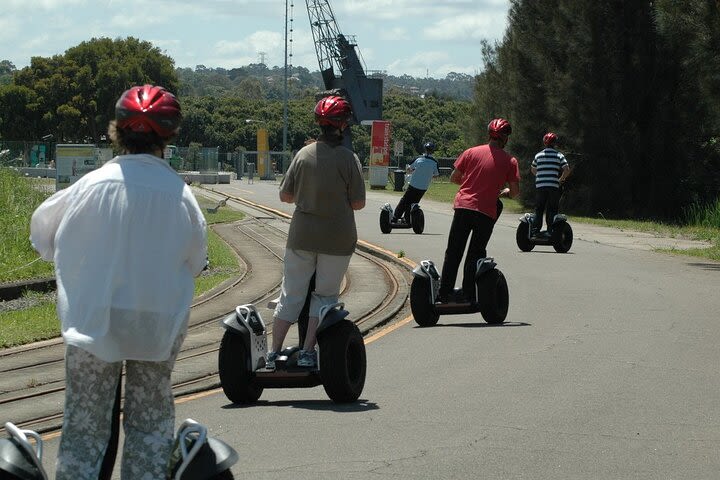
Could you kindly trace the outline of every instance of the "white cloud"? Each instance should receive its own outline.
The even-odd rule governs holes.
[[[40,9],[43,10],[54,10],[86,4],[88,0],[2,0],[2,8],[1,13],[6,14],[10,11],[18,11],[15,13],[25,13]]]
[[[465,41],[469,39],[496,38],[501,35],[505,27],[504,14],[500,15],[474,14],[440,19],[424,32],[430,38],[445,41]]]
[[[379,38],[386,40],[398,41],[399,40],[407,40],[412,38],[408,31],[408,29],[404,27],[394,27],[390,28],[381,28],[379,34]]]
[[[159,15],[147,15],[142,17],[142,22],[138,22],[138,19],[132,16],[120,13],[112,17],[109,22],[109,26],[118,28],[119,29],[136,29],[140,27],[144,30],[155,25],[157,25],[169,23],[170,20],[166,17]]]
[[[285,0],[152,0],[152,12],[148,10],[148,0],[0,0],[0,60],[8,59],[19,68],[28,65],[32,56],[48,57],[59,54],[84,41],[99,37],[122,38],[130,36],[151,42],[173,58],[177,67],[192,67],[201,64],[211,67],[231,68],[258,62],[262,51],[268,67],[283,66],[285,56]],[[444,77],[450,70],[474,74],[481,62],[478,44],[481,38],[498,39],[504,33],[508,0],[330,0],[341,32],[354,36],[368,69],[384,70],[393,75],[412,74]],[[318,65],[305,2],[294,0],[292,42],[289,46],[290,64],[316,70]],[[435,53],[448,52],[448,59],[438,58]]]

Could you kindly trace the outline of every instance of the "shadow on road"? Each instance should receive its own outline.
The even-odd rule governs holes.
[[[701,268],[705,270],[714,271],[720,271],[720,263],[708,263],[694,262],[692,263],[688,263],[689,266],[697,267]]]
[[[378,410],[379,406],[376,403],[361,399],[353,403],[345,404],[339,404],[335,403],[330,400],[290,401],[286,400],[282,401],[259,401],[253,404],[242,405],[230,403],[222,406],[223,409],[238,409],[268,407],[276,408],[281,407],[286,407],[318,411],[329,411],[341,413],[345,412],[349,413],[356,412],[361,412],[374,410]]]
[[[475,323],[465,323],[447,324],[439,323],[432,327],[424,327],[416,326],[413,328],[420,328],[424,329],[429,328],[445,327],[466,328],[492,328],[515,327],[531,326],[533,325],[528,323],[522,322],[508,322],[501,324],[489,324],[482,322],[477,322]]]

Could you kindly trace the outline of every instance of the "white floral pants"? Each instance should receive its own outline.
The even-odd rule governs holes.
[[[66,389],[63,427],[56,468],[56,480],[97,480],[111,435],[112,412],[118,383],[124,362],[108,363],[82,349],[68,345],[66,349]],[[161,362],[125,360],[125,399],[123,411],[123,427],[125,436],[120,477],[125,480],[156,480],[166,478],[168,460],[173,442],[175,415],[174,399],[171,388],[171,373],[184,336],[177,339],[169,359]]]

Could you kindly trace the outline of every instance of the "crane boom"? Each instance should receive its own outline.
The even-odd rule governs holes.
[[[329,0],[306,0],[306,4],[318,61],[325,88],[330,91],[340,94],[347,98],[353,109],[354,119],[358,124],[364,120],[378,120],[382,118],[382,78],[367,78],[362,63],[356,49],[357,45],[354,40],[341,33],[330,5]]]

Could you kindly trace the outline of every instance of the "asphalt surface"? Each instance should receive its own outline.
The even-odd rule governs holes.
[[[503,213],[488,249],[509,281],[510,311],[505,325],[490,328],[479,315],[443,315],[435,328],[417,328],[410,318],[398,322],[381,334],[367,339],[368,377],[360,402],[338,406],[328,400],[323,389],[266,390],[257,405],[235,407],[217,390],[182,399],[177,406],[177,422],[189,416],[209,426],[211,433],[236,447],[241,459],[233,468],[236,478],[266,479],[284,477],[315,479],[419,478],[716,479],[720,470],[720,334],[717,323],[720,264],[695,258],[653,252],[652,248],[685,248],[693,243],[573,224],[576,240],[568,254],[555,254],[551,247],[538,247],[528,254],[518,251],[514,239],[518,215]],[[426,232],[419,236],[406,229],[382,235],[377,221],[382,204],[398,202],[396,196],[370,190],[367,208],[357,213],[359,238],[416,262],[429,257],[440,266],[452,214],[449,206],[424,200]],[[252,185],[244,181],[211,187],[290,213],[293,207],[277,202],[277,184],[255,181]],[[51,472],[58,439],[46,441],[46,466]]]

